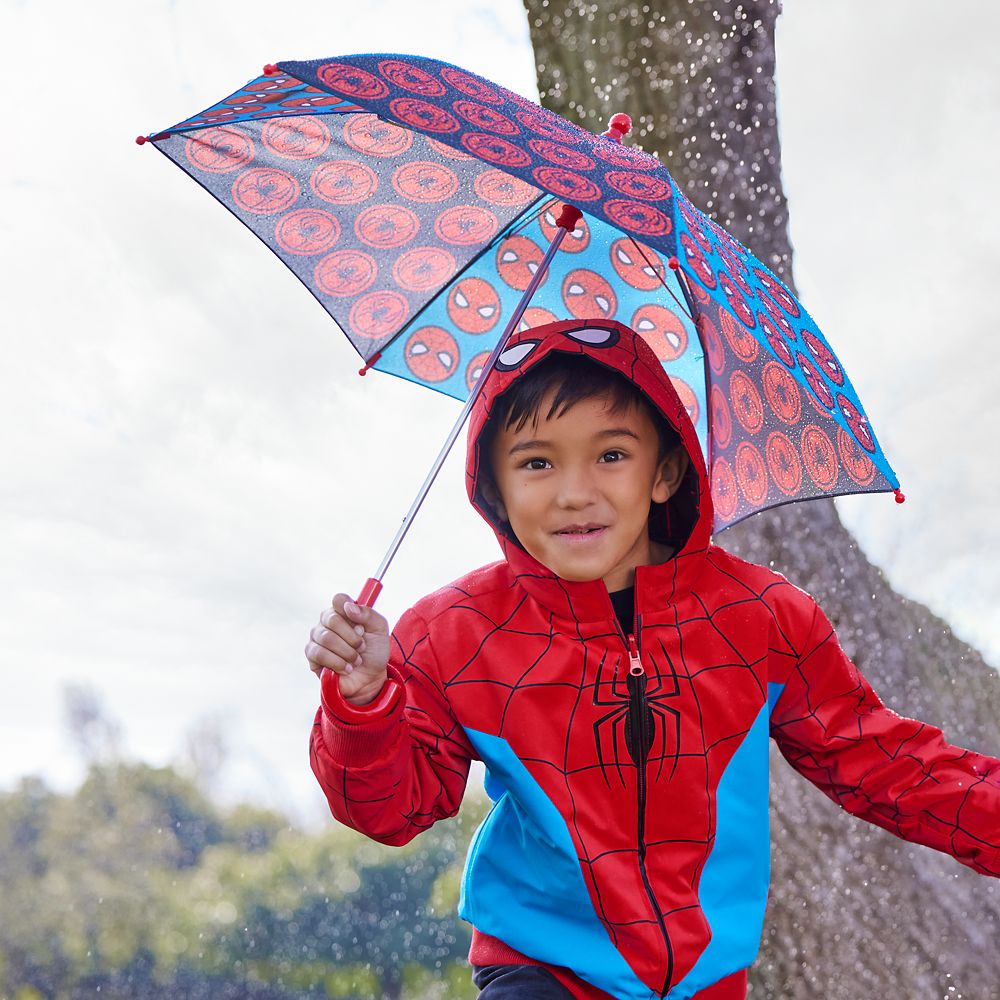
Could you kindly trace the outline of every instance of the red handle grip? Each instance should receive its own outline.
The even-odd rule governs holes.
[[[382,589],[382,581],[369,577],[355,602],[360,606],[365,607],[374,607],[375,602]]]

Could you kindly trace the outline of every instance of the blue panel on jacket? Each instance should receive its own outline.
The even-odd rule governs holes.
[[[690,972],[669,995],[684,997],[752,964],[758,952],[770,877],[768,798],[769,794],[768,752],[769,716],[785,685],[768,684],[768,700],[727,767],[718,788],[715,844],[703,870],[699,885],[699,898],[713,938]]]
[[[655,1000],[656,995],[640,981],[614,946],[595,912],[564,819],[504,739],[466,728],[469,739],[488,768],[488,793],[498,799],[469,846],[458,914],[485,933],[542,962],[571,967],[583,978],[621,1000]]]

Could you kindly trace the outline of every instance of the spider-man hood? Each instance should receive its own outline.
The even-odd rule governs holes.
[[[585,355],[627,377],[642,390],[650,403],[678,433],[690,459],[684,481],[667,505],[653,505],[649,533],[654,540],[670,543],[678,555],[663,566],[643,571],[655,573],[673,594],[691,587],[710,542],[713,519],[711,493],[703,455],[694,426],[671,381],[650,346],[632,329],[611,320],[568,320],[524,330],[512,336],[486,382],[470,416],[466,477],[468,494],[473,505],[494,529],[509,564],[520,578],[535,581],[529,589],[545,591],[545,605],[571,597],[576,616],[593,609],[595,617],[600,617],[608,599],[602,581],[579,583],[562,580],[526,552],[486,498],[481,487],[486,459],[482,440],[484,428],[498,398],[518,379],[552,351]]]

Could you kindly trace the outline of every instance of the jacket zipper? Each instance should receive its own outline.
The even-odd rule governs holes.
[[[645,864],[646,846],[644,837],[647,790],[646,768],[648,751],[646,727],[647,715],[646,686],[647,679],[645,669],[642,663],[636,635],[641,635],[641,621],[638,613],[635,618],[634,631],[624,638],[629,658],[629,673],[630,677],[628,713],[631,733],[638,733],[637,791],[637,803],[638,865],[645,889],[662,934],[667,956],[667,967],[665,979],[660,994],[666,994],[670,986],[673,972],[673,950],[658,903],[651,886]]]

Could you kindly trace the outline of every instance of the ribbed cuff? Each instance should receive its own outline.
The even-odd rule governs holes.
[[[321,681],[321,704],[319,719],[322,738],[332,758],[339,764],[350,767],[364,767],[388,754],[399,740],[402,718],[404,685],[402,676],[390,666],[387,679],[377,697],[371,703],[361,706],[350,704],[341,694],[337,675],[327,670],[323,673]]]

